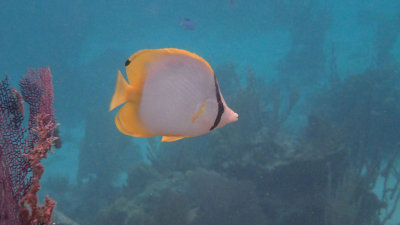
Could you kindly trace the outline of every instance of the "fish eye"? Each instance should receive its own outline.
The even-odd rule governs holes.
[[[125,63],[125,66],[128,66],[131,62],[128,58]]]

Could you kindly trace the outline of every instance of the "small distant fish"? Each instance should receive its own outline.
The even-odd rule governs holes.
[[[230,0],[231,5],[235,6],[236,4],[235,0]]]
[[[216,78],[212,69],[206,60],[195,54],[181,49],[168,48],[164,49],[150,49],[142,50],[134,54],[125,62],[125,66],[129,83],[123,77],[119,70],[115,91],[108,110],[112,110],[120,105],[124,104],[115,117],[116,126],[124,134],[136,137],[144,137],[163,136],[161,141],[175,141],[187,137],[198,136],[210,132],[227,124],[238,120],[238,114],[229,108],[223,98]]]
[[[194,22],[190,19],[189,18],[185,18],[181,20],[180,25],[181,26],[186,30],[195,30],[195,26],[196,27]]]

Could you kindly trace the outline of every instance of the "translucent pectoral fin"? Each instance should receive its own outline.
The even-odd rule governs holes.
[[[197,113],[192,117],[192,121],[193,123],[201,116],[204,111],[206,107],[207,102],[207,98],[203,103],[198,111],[199,112],[195,112]]]

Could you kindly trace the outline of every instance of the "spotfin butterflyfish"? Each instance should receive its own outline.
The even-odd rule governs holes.
[[[172,48],[163,49],[147,49],[136,52],[126,60],[125,65],[128,81],[124,79],[122,72],[118,71],[116,87],[109,107],[110,111],[124,103],[115,117],[115,123],[120,132],[135,137],[144,137],[163,136],[162,141],[175,141],[187,137],[192,137],[202,135],[227,124],[238,120],[238,114],[228,107],[221,93],[217,80],[209,63],[196,54],[185,50]]]

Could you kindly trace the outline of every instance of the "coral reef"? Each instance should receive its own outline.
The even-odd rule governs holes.
[[[212,225],[214,224],[227,225],[256,224],[268,224],[266,218],[260,205],[254,184],[249,181],[240,181],[233,178],[228,178],[223,176],[216,172],[203,169],[198,169],[188,174],[188,189],[189,195],[199,209],[195,218],[192,224]]]
[[[249,221],[253,224],[265,224],[265,219],[261,207],[259,206],[254,185],[250,182],[227,178],[213,171],[209,171],[204,169],[197,169],[193,171],[189,171],[185,174],[178,172],[171,173],[167,176],[163,176],[158,174],[149,167],[138,168],[134,169],[139,171],[130,174],[138,174],[140,170],[146,174],[152,173],[153,182],[146,182],[142,184],[145,188],[141,192],[134,195],[131,193],[121,196],[112,206],[98,214],[95,224],[108,224],[116,221],[120,224],[138,224],[148,225],[195,224],[221,225],[228,224],[244,224]],[[148,172],[143,171],[147,168]],[[234,210],[235,214],[231,214]],[[130,186],[126,188],[129,190]]]

